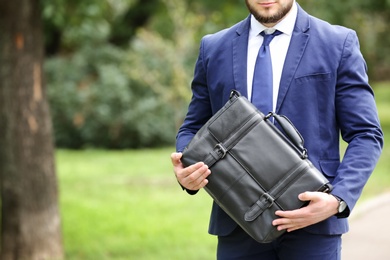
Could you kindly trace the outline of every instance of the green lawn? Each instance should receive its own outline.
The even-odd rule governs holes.
[[[177,184],[170,163],[170,154],[174,148],[133,151],[102,151],[96,150],[74,151],[58,150],[57,155],[58,172],[60,181],[60,196],[62,216],[64,244],[66,253],[66,259],[94,260],[103,259],[209,259],[213,258],[215,249],[215,239],[207,234],[209,212],[212,201],[204,191],[195,197],[186,195]]]
[[[56,154],[60,189],[60,200],[66,260],[134,259],[138,260],[147,259],[214,259],[216,242],[216,238],[207,234],[208,220],[212,201],[204,191],[195,196],[186,195],[176,183],[170,162],[170,154],[174,148],[131,151],[113,151],[91,150],[78,151],[58,150]],[[390,150],[386,148],[372,177],[365,188],[362,200],[365,200],[390,189],[390,176],[388,172],[390,165]],[[383,128],[390,135],[390,89],[382,86],[375,89]],[[388,134],[385,139],[389,141]]]

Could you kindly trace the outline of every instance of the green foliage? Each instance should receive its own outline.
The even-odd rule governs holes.
[[[73,51],[87,44],[98,42],[105,42],[110,33],[112,20],[115,18],[115,6],[109,1],[103,1],[85,0],[81,1],[73,0],[41,0],[42,8],[42,17],[44,22],[44,26],[46,39],[46,49],[50,49],[49,54],[66,51]]]
[[[113,22],[111,26],[111,31],[110,42],[120,46],[127,46],[129,41],[136,33],[136,29],[141,27],[146,26],[149,20],[161,7],[161,1],[157,0],[138,0],[131,8],[127,8],[126,12],[116,18]]]
[[[182,122],[190,96],[190,83],[200,39],[204,35],[232,25],[249,15],[243,0],[220,1],[142,0],[109,0],[99,1],[87,0],[83,1],[69,0],[41,0],[46,36],[46,50],[48,55],[46,67],[50,100],[52,107],[57,146],[78,148],[88,146],[119,148],[158,146],[173,143],[175,132]],[[390,17],[390,0],[382,0],[368,3],[362,0],[353,1],[299,0],[302,7],[315,16],[325,19],[334,24],[341,24],[355,29],[359,36],[362,51],[367,61],[371,79],[388,79],[390,70],[390,38],[388,32],[388,21]]]
[[[80,148],[88,146],[114,148],[157,146],[174,143],[175,128],[172,109],[156,96],[151,89],[133,81],[127,74],[137,64],[125,63],[126,52],[111,46],[103,46],[96,48],[84,48],[70,57],[51,58],[46,62],[46,69],[48,85],[48,94],[51,107],[56,143],[60,147]]]
[[[167,39],[155,31],[148,29],[139,30],[136,36],[127,49],[118,48],[111,45],[95,43],[87,45],[70,55],[55,57],[48,59],[46,65],[50,103],[52,107],[53,118],[57,147],[81,148],[87,146],[115,148],[153,147],[169,144],[173,144],[177,129],[183,120],[190,95],[189,87],[193,64],[197,53],[198,43],[194,41],[195,35],[195,30],[186,30],[191,27],[199,28],[203,19],[190,14],[186,14],[186,6],[180,1],[167,1],[168,11],[166,15],[173,21],[170,34]]]

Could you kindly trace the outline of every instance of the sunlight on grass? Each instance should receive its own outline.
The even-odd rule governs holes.
[[[203,191],[195,197],[186,195],[177,184],[171,168],[169,156],[173,148],[165,149],[134,151],[101,151],[97,150],[75,151],[58,150],[57,155],[61,194],[60,198],[61,203],[64,238],[67,259],[208,259],[213,258],[215,249],[215,238],[207,234],[208,220],[211,203],[211,199]]]

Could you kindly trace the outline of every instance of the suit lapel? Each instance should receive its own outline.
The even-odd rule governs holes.
[[[247,97],[247,59],[248,39],[250,24],[250,17],[248,17],[236,31],[237,35],[233,40],[232,44],[233,48],[233,74],[235,86],[236,90],[240,92],[242,96]]]
[[[309,17],[307,13],[298,5],[298,14],[296,23],[287,54],[281,78],[277,103],[276,109],[276,113],[278,113],[282,105],[285,98],[287,92],[293,80],[302,57],[306,48],[309,39],[309,35],[307,32],[309,28]]]

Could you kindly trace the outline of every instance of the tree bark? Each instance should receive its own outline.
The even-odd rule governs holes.
[[[51,122],[45,88],[43,72],[43,34],[39,0],[0,0],[0,151],[1,228],[1,243],[0,260],[22,260],[63,259],[63,253],[61,237],[57,181],[55,171],[53,139]]]

